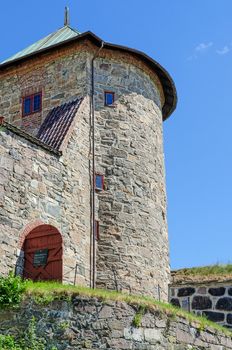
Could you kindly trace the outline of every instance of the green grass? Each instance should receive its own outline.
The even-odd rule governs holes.
[[[224,264],[226,265],[220,264],[215,264],[213,265],[196,267],[190,268],[186,268],[175,271],[176,274],[180,276],[182,275],[187,276],[203,276],[222,275],[227,275],[231,274],[232,276],[232,264]]]
[[[51,302],[54,300],[61,299],[71,300],[74,296],[80,296],[92,298],[92,297],[97,298],[103,301],[118,301],[125,302],[133,306],[138,307],[138,310],[144,309],[145,310],[150,310],[157,311],[160,315],[164,314],[171,318],[182,317],[186,319],[200,330],[210,327],[231,337],[232,333],[227,329],[215,323],[208,320],[204,317],[199,317],[167,303],[160,302],[150,297],[142,296],[138,296],[100,289],[90,289],[86,287],[64,285],[54,282],[38,282],[34,283],[29,280],[26,284],[26,288],[24,297],[32,297],[41,304]]]

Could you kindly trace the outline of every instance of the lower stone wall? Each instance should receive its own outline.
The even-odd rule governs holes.
[[[219,350],[232,349],[232,338],[220,332],[210,328],[206,329],[198,328],[196,324],[191,324],[185,319],[178,317],[169,317],[157,310],[146,311],[141,318],[137,317],[137,327],[133,326],[139,310],[138,306],[132,306],[122,302],[118,302],[114,301],[104,302],[94,298],[80,297],[78,296],[73,298],[71,302],[65,301],[55,301],[46,306],[37,305],[33,300],[28,300],[17,310],[10,310],[0,311],[0,334],[11,334],[16,337],[24,332],[33,317],[36,319],[36,330],[37,336],[47,340],[47,349],[51,349],[54,345],[59,350],[82,349],[113,349],[124,350],[128,349],[149,350],[162,350],[166,349],[173,350],[197,350],[204,349]]]
[[[193,312],[200,316],[206,316],[210,320],[227,327],[232,329],[232,283],[214,283],[210,282],[212,283],[196,284],[192,283],[184,285],[174,286],[170,287],[170,301],[173,305],[178,306],[188,311]]]

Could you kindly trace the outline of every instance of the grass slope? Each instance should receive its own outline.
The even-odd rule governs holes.
[[[210,321],[203,317],[199,317],[194,314],[187,312],[167,303],[160,302],[150,297],[130,295],[113,291],[98,289],[92,289],[85,287],[66,285],[54,282],[38,282],[34,283],[29,280],[26,284],[25,297],[29,296],[35,299],[39,303],[49,303],[56,299],[71,298],[75,296],[94,297],[104,301],[118,301],[125,302],[131,305],[141,307],[147,310],[154,310],[166,315],[171,318],[180,317],[187,319],[188,321],[201,330],[210,327],[232,337],[232,333],[227,329],[215,323]]]
[[[177,275],[194,276],[209,276],[226,275],[230,275],[230,273],[232,278],[232,264],[220,265],[222,264],[214,264],[216,265],[202,266],[198,267],[186,268],[174,271],[174,273],[179,274]]]

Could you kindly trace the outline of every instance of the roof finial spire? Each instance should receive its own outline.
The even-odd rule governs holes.
[[[65,8],[64,26],[69,26],[70,24],[70,17],[69,8],[67,5]]]

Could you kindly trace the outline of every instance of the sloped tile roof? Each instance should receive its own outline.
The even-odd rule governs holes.
[[[41,126],[36,136],[40,141],[46,144],[53,149],[58,151],[68,131],[71,124],[82,101],[82,99],[76,99],[76,100],[69,102],[57,107],[53,108],[48,114]]]
[[[65,26],[55,32],[52,33],[21,51],[12,56],[1,63],[1,64],[5,63],[21,58],[30,54],[35,53],[41,50],[49,47],[56,44],[64,42],[79,35],[80,33],[76,30],[68,26]]]

